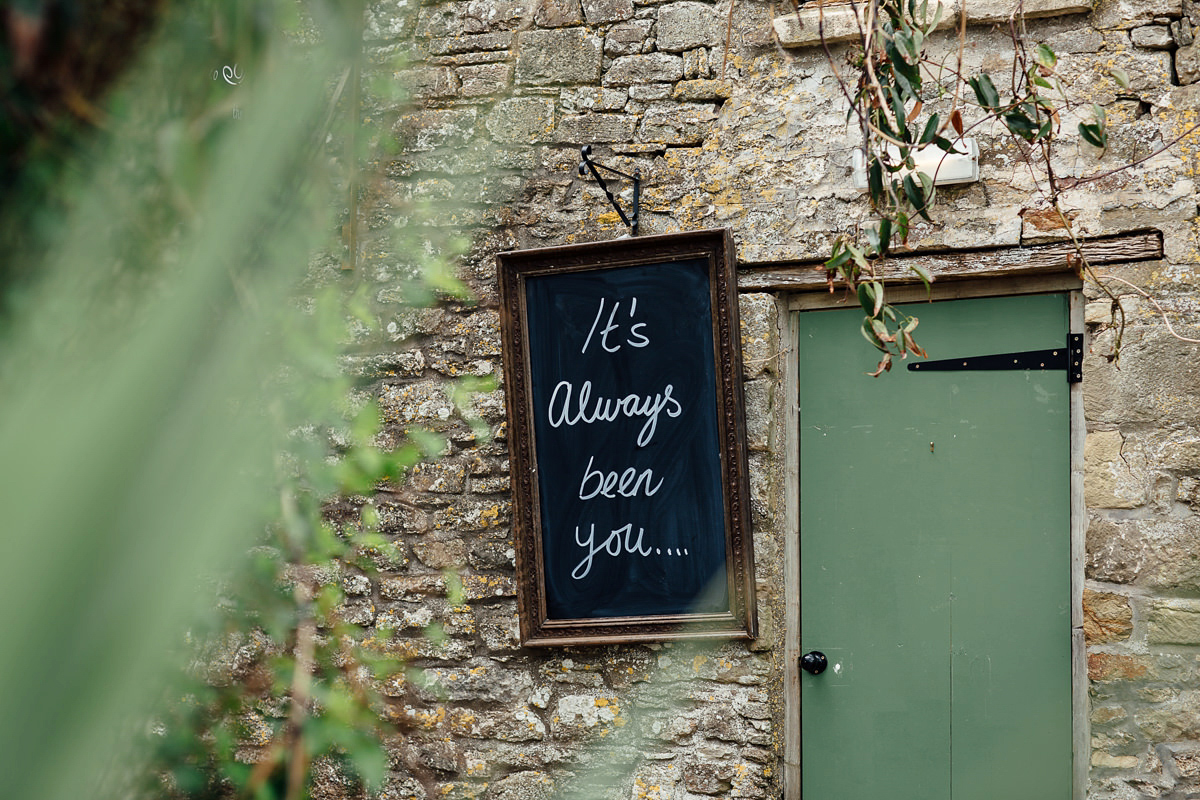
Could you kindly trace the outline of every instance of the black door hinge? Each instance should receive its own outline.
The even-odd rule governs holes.
[[[1083,334],[1069,334],[1067,348],[1061,348],[979,356],[910,363],[907,368],[911,371],[1018,370],[1041,370],[1066,369],[1069,383],[1082,382]]]

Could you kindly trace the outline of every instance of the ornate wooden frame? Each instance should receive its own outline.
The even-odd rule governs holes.
[[[700,638],[755,638],[757,627],[743,400],[735,252],[730,229],[716,229],[502,253],[498,255],[504,374],[514,509],[513,519],[519,618],[522,644],[534,646],[574,645]],[[728,610],[720,612],[572,619],[548,618],[544,575],[541,512],[534,429],[525,280],[532,276],[665,263],[707,258],[716,390],[720,469],[725,501],[725,546]]]

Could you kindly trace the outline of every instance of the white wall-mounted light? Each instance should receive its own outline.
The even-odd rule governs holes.
[[[972,138],[955,141],[955,150],[965,150],[965,153],[947,153],[935,145],[926,145],[913,156],[917,170],[934,178],[935,185],[947,185],[969,183],[979,181],[978,148],[976,140]],[[853,154],[853,185],[859,189],[866,189],[868,184],[864,155],[861,149],[856,149]],[[891,144],[887,144],[889,153],[895,160],[899,161],[899,148]],[[907,174],[907,169],[896,174],[902,175]]]

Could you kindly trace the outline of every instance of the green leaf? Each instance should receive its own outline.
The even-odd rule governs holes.
[[[868,242],[868,253],[874,254],[878,254],[880,250],[879,231],[874,227],[867,227],[864,232]]]
[[[929,216],[926,207],[926,198],[922,186],[917,183],[911,174],[904,176],[903,185],[904,193],[909,203],[912,207],[920,216],[928,221],[932,221]]]
[[[906,114],[902,100],[899,93],[894,91],[889,92],[892,106],[892,110],[895,115],[896,123],[901,139],[906,142],[911,142],[911,137],[905,120]]]
[[[872,200],[878,202],[884,197],[884,191],[882,167],[877,157],[872,160],[868,170],[868,187],[870,196]]]
[[[1106,123],[1106,112],[1100,105],[1093,103],[1092,107],[1095,118],[1098,125],[1103,128]]]
[[[927,29],[931,32],[935,30],[943,17],[945,9],[943,5],[939,2],[934,13],[933,19],[928,24]]]
[[[1106,133],[1100,125],[1080,122],[1078,127],[1081,137],[1090,144],[1101,149],[1105,149],[1107,145],[1107,140]]]
[[[884,302],[885,292],[883,284],[877,281],[872,283],[872,293],[874,297],[874,307],[872,316],[878,318],[881,312],[884,308]]]
[[[961,155],[962,153],[956,150],[953,143],[949,140],[941,136],[934,136],[932,142],[944,152],[957,154]]]
[[[864,281],[857,286],[857,296],[861,306],[866,313],[871,317],[875,316],[876,297],[874,288],[872,284]]]
[[[894,340],[893,336],[888,330],[886,323],[877,318],[870,318],[868,321],[877,338],[884,342],[889,342]]]
[[[939,115],[935,112],[929,118],[919,140],[919,144],[923,145],[928,143],[933,139],[937,132],[940,120]]]
[[[1118,67],[1112,67],[1110,70],[1110,74],[1119,86],[1125,89],[1130,89],[1130,79],[1128,74],[1125,70]]]
[[[889,218],[884,217],[879,224],[879,232],[878,236],[880,245],[878,250],[882,254],[886,254],[889,248],[892,232],[892,224]]]
[[[873,346],[880,351],[887,352],[887,349],[871,327],[870,318],[864,318],[860,331],[866,340]]]
[[[998,93],[990,77],[985,72],[967,81],[973,90],[980,105],[987,109],[992,110],[996,109],[1000,104]]]
[[[931,290],[932,277],[927,269],[917,264],[913,264],[909,266],[915,274],[920,278],[927,290]]]
[[[1037,126],[1025,114],[1019,111],[1012,111],[1002,116],[1002,121],[1010,132],[1028,141],[1032,141],[1036,138]]]
[[[1048,69],[1053,69],[1057,62],[1057,57],[1053,50],[1046,44],[1039,44],[1035,49],[1034,55],[1037,62]]]
[[[835,271],[849,260],[851,256],[850,250],[846,249],[843,243],[840,240],[835,243],[832,257],[825,262],[824,267],[827,271]]]

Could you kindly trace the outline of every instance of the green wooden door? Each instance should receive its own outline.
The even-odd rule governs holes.
[[[830,660],[827,672],[801,675],[803,800],[1069,800],[1071,793],[1069,409],[1067,374],[1056,371],[910,372],[901,361],[883,378],[867,378],[877,355],[858,332],[862,314],[855,309],[801,313],[798,341],[801,443],[801,652],[822,651]],[[933,360],[1065,346],[1068,330],[1065,294],[929,302],[908,308],[920,318],[919,339]]]

